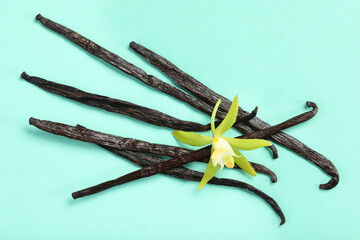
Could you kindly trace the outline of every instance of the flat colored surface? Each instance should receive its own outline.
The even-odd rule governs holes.
[[[0,39],[0,167],[0,239],[258,239],[360,239],[359,223],[360,177],[359,145],[360,33],[360,1],[219,1],[118,1],[44,1],[8,1],[0,0]],[[130,183],[90,197],[74,201],[71,197],[72,192],[133,171],[138,167],[93,145],[48,134],[28,125],[28,117],[34,117],[71,124],[80,124],[99,131],[160,143],[179,144],[172,138],[170,130],[152,126],[126,117],[79,104],[45,92],[19,78],[22,71],[92,92],[118,98],[163,111],[179,118],[205,123],[209,122],[209,117],[174,99],[149,88],[85,52],[60,36],[48,30],[34,19],[38,13],[73,29],[165,81],[172,82],[128,48],[129,41],[136,41],[163,55],[213,89],[229,98],[239,94],[240,105],[248,111],[258,105],[260,118],[274,124],[305,111],[305,102],[310,99],[319,105],[319,114],[310,121],[285,131],[332,159],[340,174],[340,183],[335,189],[328,191],[319,190],[319,185],[331,179],[315,166],[289,151],[279,146],[279,159],[272,160],[265,149],[244,153],[249,160],[264,164],[277,173],[279,181],[273,185],[265,175],[252,178],[234,170],[223,170],[218,176],[235,178],[252,184],[276,199],[286,215],[287,223],[280,227],[278,217],[263,200],[245,191],[208,185],[200,192],[196,191],[197,183],[187,182],[160,175]],[[192,169],[205,170],[204,164],[191,164]]]

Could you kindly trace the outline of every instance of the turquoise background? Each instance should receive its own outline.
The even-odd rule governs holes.
[[[266,239],[360,239],[359,222],[359,145],[360,13],[359,1],[171,1],[69,1],[1,1],[0,76],[0,190],[0,239]],[[93,145],[48,134],[28,125],[29,116],[71,124],[80,124],[96,130],[158,143],[179,144],[172,138],[170,130],[152,126],[126,117],[79,104],[45,92],[19,78],[22,71],[92,92],[118,98],[163,111],[178,118],[205,123],[209,122],[209,117],[176,100],[150,88],[87,53],[35,21],[35,16],[39,13],[73,29],[142,68],[166,81],[170,80],[139,57],[127,45],[134,40],[161,54],[213,89],[229,98],[239,94],[240,105],[247,110],[259,107],[258,116],[273,125],[307,110],[304,103],[309,99],[319,105],[318,115],[310,121],[285,131],[327,156],[334,162],[341,176],[339,185],[331,191],[321,191],[317,185],[327,182],[330,178],[309,162],[279,146],[279,159],[273,160],[265,149],[245,153],[248,159],[264,164],[277,173],[279,181],[273,185],[265,175],[252,178],[234,170],[225,169],[217,176],[235,178],[252,184],[277,200],[287,218],[286,224],[280,227],[278,217],[262,199],[246,191],[208,185],[200,192],[196,190],[197,183],[183,181],[160,175],[130,183],[93,196],[75,201],[70,197],[72,192],[133,171],[138,167]],[[191,168],[204,171],[204,164],[190,164]],[[235,130],[228,135],[236,136]]]

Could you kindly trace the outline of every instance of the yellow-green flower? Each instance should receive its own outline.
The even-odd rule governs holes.
[[[271,145],[271,142],[261,139],[239,139],[221,136],[229,130],[236,121],[238,110],[238,96],[236,96],[233,101],[228,113],[219,126],[215,130],[215,117],[219,106],[221,102],[221,99],[218,100],[213,110],[211,118],[211,129],[213,137],[199,134],[193,132],[177,131],[172,133],[178,140],[186,144],[194,146],[203,146],[212,143],[211,156],[203,177],[198,187],[199,190],[204,187],[207,182],[215,175],[219,168],[223,169],[223,167],[234,168],[234,163],[252,176],[256,176],[256,173],[247,160],[237,149],[247,150],[251,150]]]

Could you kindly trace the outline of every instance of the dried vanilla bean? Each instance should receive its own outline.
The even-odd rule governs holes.
[[[219,98],[222,99],[222,103],[219,108],[226,111],[230,108],[231,102],[230,100],[215,92],[188,74],[181,70],[172,63],[163,57],[155,53],[141,45],[131,41],[130,47],[150,63],[154,66],[158,68],[172,79],[177,84],[209,104],[214,105]],[[324,156],[309,147],[295,138],[283,132],[280,132],[271,136],[270,139],[284,146],[308,160],[316,165],[333,178],[328,183],[320,185],[320,188],[326,190],[333,188],[339,183],[339,174],[336,168],[332,162]],[[255,129],[262,129],[270,127],[269,124],[256,117],[245,124]],[[249,114],[240,107],[239,106],[238,117],[240,117]]]
[[[247,183],[236,180],[219,178],[213,177],[208,183],[212,184],[232,187],[244,189],[254,193],[265,200],[273,209],[277,213],[281,220],[280,226],[285,223],[285,217],[281,209],[274,199],[269,196],[260,190]],[[153,156],[142,153],[125,150],[122,150],[106,146],[101,146],[100,146],[109,151],[117,155],[127,159],[139,166],[143,167],[150,166],[153,164],[157,164],[164,161],[163,159]],[[189,181],[201,181],[203,173],[186,168],[181,166],[182,167],[177,167],[167,171],[164,174],[177,178]]]
[[[161,156],[167,156],[172,157],[187,153],[189,152],[185,149],[173,146],[161,144],[152,144],[148,142],[138,140],[130,138],[125,138],[92,130],[82,127],[74,127],[69,125],[48,121],[31,118],[29,120],[30,125],[32,125],[40,129],[53,134],[58,135],[64,136],[69,138],[96,144],[123,149],[153,154]]]
[[[148,74],[143,70],[121,58],[121,57],[107,50],[76,32],[50,20],[39,14],[35,17],[39,21],[46,27],[60,34],[93,55],[102,59],[127,74],[136,78],[144,83],[157,89],[165,93],[170,94],[175,94],[179,100],[188,102],[196,105],[199,110],[208,112],[209,115],[213,111],[211,106],[196,100],[197,99],[183,92],[177,88],[173,86],[162,81],[154,76]]]
[[[214,105],[207,104],[188,94],[173,86],[162,81],[154,76],[148,74],[141,69],[123,59],[119,56],[109,51],[74,31],[64,26],[42,16],[39,14],[35,17],[39,21],[46,27],[63,36],[93,55],[107,62],[127,74],[136,78],[145,84],[171,96],[172,96],[209,115],[211,115],[212,111]],[[247,134],[253,132],[251,128],[240,122],[234,126],[240,131]],[[278,157],[277,151],[274,145],[273,145],[268,148],[272,151],[274,159]],[[224,119],[227,113],[223,111],[217,111],[217,118]]]
[[[106,145],[100,145],[104,147],[105,146],[114,145],[118,147],[111,147],[121,150],[127,150],[139,152],[144,152],[160,156],[176,157],[179,154],[184,154],[193,152],[193,150],[188,149],[184,148],[160,144],[156,144],[143,141],[142,140],[125,138],[118,136],[111,135],[112,143],[114,144],[109,144],[109,141],[106,141]],[[97,142],[101,142],[103,138],[104,139],[109,139],[109,135],[101,132],[97,132],[77,124],[75,128],[71,126],[59,123],[52,122],[48,121],[39,120],[35,119],[34,125],[39,128],[47,132],[83,141],[93,143],[95,137]],[[262,173],[268,175],[273,183],[277,182],[277,177],[275,173],[265,166],[254,162],[249,162],[254,169],[258,173]],[[208,163],[209,159],[203,159],[199,162]],[[81,137],[76,137],[80,131],[82,135]],[[237,165],[233,168],[239,168]],[[91,134],[92,138],[88,138]],[[73,137],[68,137],[73,134]],[[145,146],[146,150],[144,151]]]
[[[44,90],[64,97],[84,104],[106,110],[107,111],[125,115],[139,120],[148,123],[177,130],[192,131],[196,131],[198,132],[210,130],[210,123],[205,125],[194,122],[181,120],[156,110],[137,105],[132,103],[95,94],[89,93],[73,87],[49,81],[39,77],[29,76],[24,72],[20,75],[23,79],[35,85]],[[236,120],[238,121],[247,121],[256,116],[258,108],[256,107],[250,114],[241,119]],[[221,123],[218,120],[216,124]]]
[[[29,121],[30,124],[42,130],[53,134],[62,136],[86,142],[113,147],[118,149],[135,151],[140,152],[148,153],[161,156],[174,157],[183,154],[191,153],[193,151],[191,150],[179,147],[162,144],[155,144],[140,140],[129,138],[125,138],[118,136],[104,133],[92,130],[79,125],[75,127],[68,125],[44,120],[40,120],[35,118],[30,118]],[[269,169],[263,169],[267,167],[259,165],[257,169],[261,172],[269,174],[272,180],[277,178],[272,177],[269,173]],[[198,161],[202,161],[202,159]]]
[[[189,153],[193,150],[168,145],[160,144],[155,144],[140,140],[129,138],[125,138],[88,129],[80,125],[78,125],[75,127],[68,125],[49,121],[45,121],[37,119],[31,118],[29,123],[40,129],[50,133],[86,142],[93,143],[100,145],[113,147],[118,149],[135,151],[140,152],[148,153],[161,156],[174,157],[179,155]],[[262,165],[254,163],[250,163],[254,168],[256,172],[268,174],[273,182],[276,182],[277,178],[275,174],[269,169]],[[207,163],[208,159],[204,160],[200,160]]]
[[[75,192],[72,195],[74,199],[80,198],[86,196],[94,194],[125,183],[164,172],[191,162],[197,161],[201,161],[203,159],[210,159],[210,154],[211,146],[207,146],[198,150],[188,153],[177,156],[169,160],[160,163],[145,167],[141,169],[125,175],[113,180],[107,181],[97,185]],[[252,133],[248,135],[239,136],[238,139],[260,139],[276,133],[290,127],[311,119],[317,112],[317,107],[315,103],[311,102],[306,102],[307,106],[313,108],[311,111],[301,114],[286,121],[282,123],[276,125],[267,129],[263,129]],[[30,120],[30,124],[34,125],[34,120]]]
[[[104,134],[99,134],[101,140],[94,140],[94,136],[96,132],[79,125],[75,127],[68,126],[63,124],[48,122],[50,121],[42,121],[31,118],[30,123],[43,130],[56,134],[63,133],[61,135],[69,137],[70,133],[74,135],[71,138],[80,140],[79,133],[83,134],[83,137],[87,139],[88,142],[95,143],[108,150],[131,161],[136,164],[143,167],[150,166],[151,164],[163,162],[165,160],[153,156],[138,152],[127,150],[122,150],[117,147],[120,146],[124,149],[129,149],[144,150],[148,150],[149,144],[143,141],[139,141],[134,139],[128,139],[117,137],[118,143],[115,147],[110,147],[114,145],[108,143],[113,141],[114,137]],[[271,206],[281,219],[281,224],[285,223],[285,218],[282,211],[274,199],[272,198],[253,186],[243,182],[229,179],[215,178],[208,183],[217,185],[221,185],[239,188],[248,190],[261,197]],[[178,167],[165,172],[165,174],[178,178],[190,181],[200,181],[202,177],[202,173],[183,167]],[[164,145],[156,144],[158,146],[151,148],[150,152],[153,153],[163,155],[183,154],[192,152],[191,150],[179,148],[178,147],[168,148]],[[251,163],[259,172],[264,170],[265,173],[271,172],[270,178],[276,180],[276,175],[264,166],[257,164]],[[172,154],[162,154],[167,151]],[[101,145],[102,142],[108,145]],[[160,148],[164,150],[159,151]]]

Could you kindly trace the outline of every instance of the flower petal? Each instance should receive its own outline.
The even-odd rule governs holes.
[[[180,141],[186,144],[194,146],[201,146],[212,143],[213,137],[203,135],[192,132],[187,132],[179,130],[179,131],[172,132],[173,136]]]
[[[215,168],[213,165],[211,157],[209,161],[209,162],[203,176],[202,181],[201,179],[200,183],[198,187],[198,190],[201,190],[206,184],[209,181],[214,177],[219,168],[219,166],[218,164]],[[212,147],[211,153],[213,153],[213,149]]]
[[[210,159],[206,169],[204,173],[203,177],[199,185],[198,186],[198,190],[201,190],[206,184],[209,181],[214,177],[217,172],[219,168],[219,166],[218,164],[215,168],[213,165],[211,161],[213,161]]]
[[[238,96],[236,95],[226,116],[219,126],[216,129],[214,135],[214,137],[218,137],[222,136],[225,132],[229,130],[236,121],[238,112]]]
[[[214,107],[211,117],[211,130],[214,137],[215,131],[215,119],[218,108],[221,102],[221,98],[220,100],[219,98],[215,106]]]
[[[241,157],[234,157],[234,160],[237,165],[252,176],[256,176],[257,175],[255,171],[245,157],[234,147],[233,146],[234,153]]]
[[[220,147],[218,148],[212,153],[211,158],[213,161],[216,167],[216,164],[220,162],[221,158],[222,158],[228,153],[227,149],[223,147]]]
[[[246,150],[253,150],[259,148],[269,146],[273,144],[269,141],[262,139],[239,139],[227,137],[222,137],[231,145],[239,149]]]

